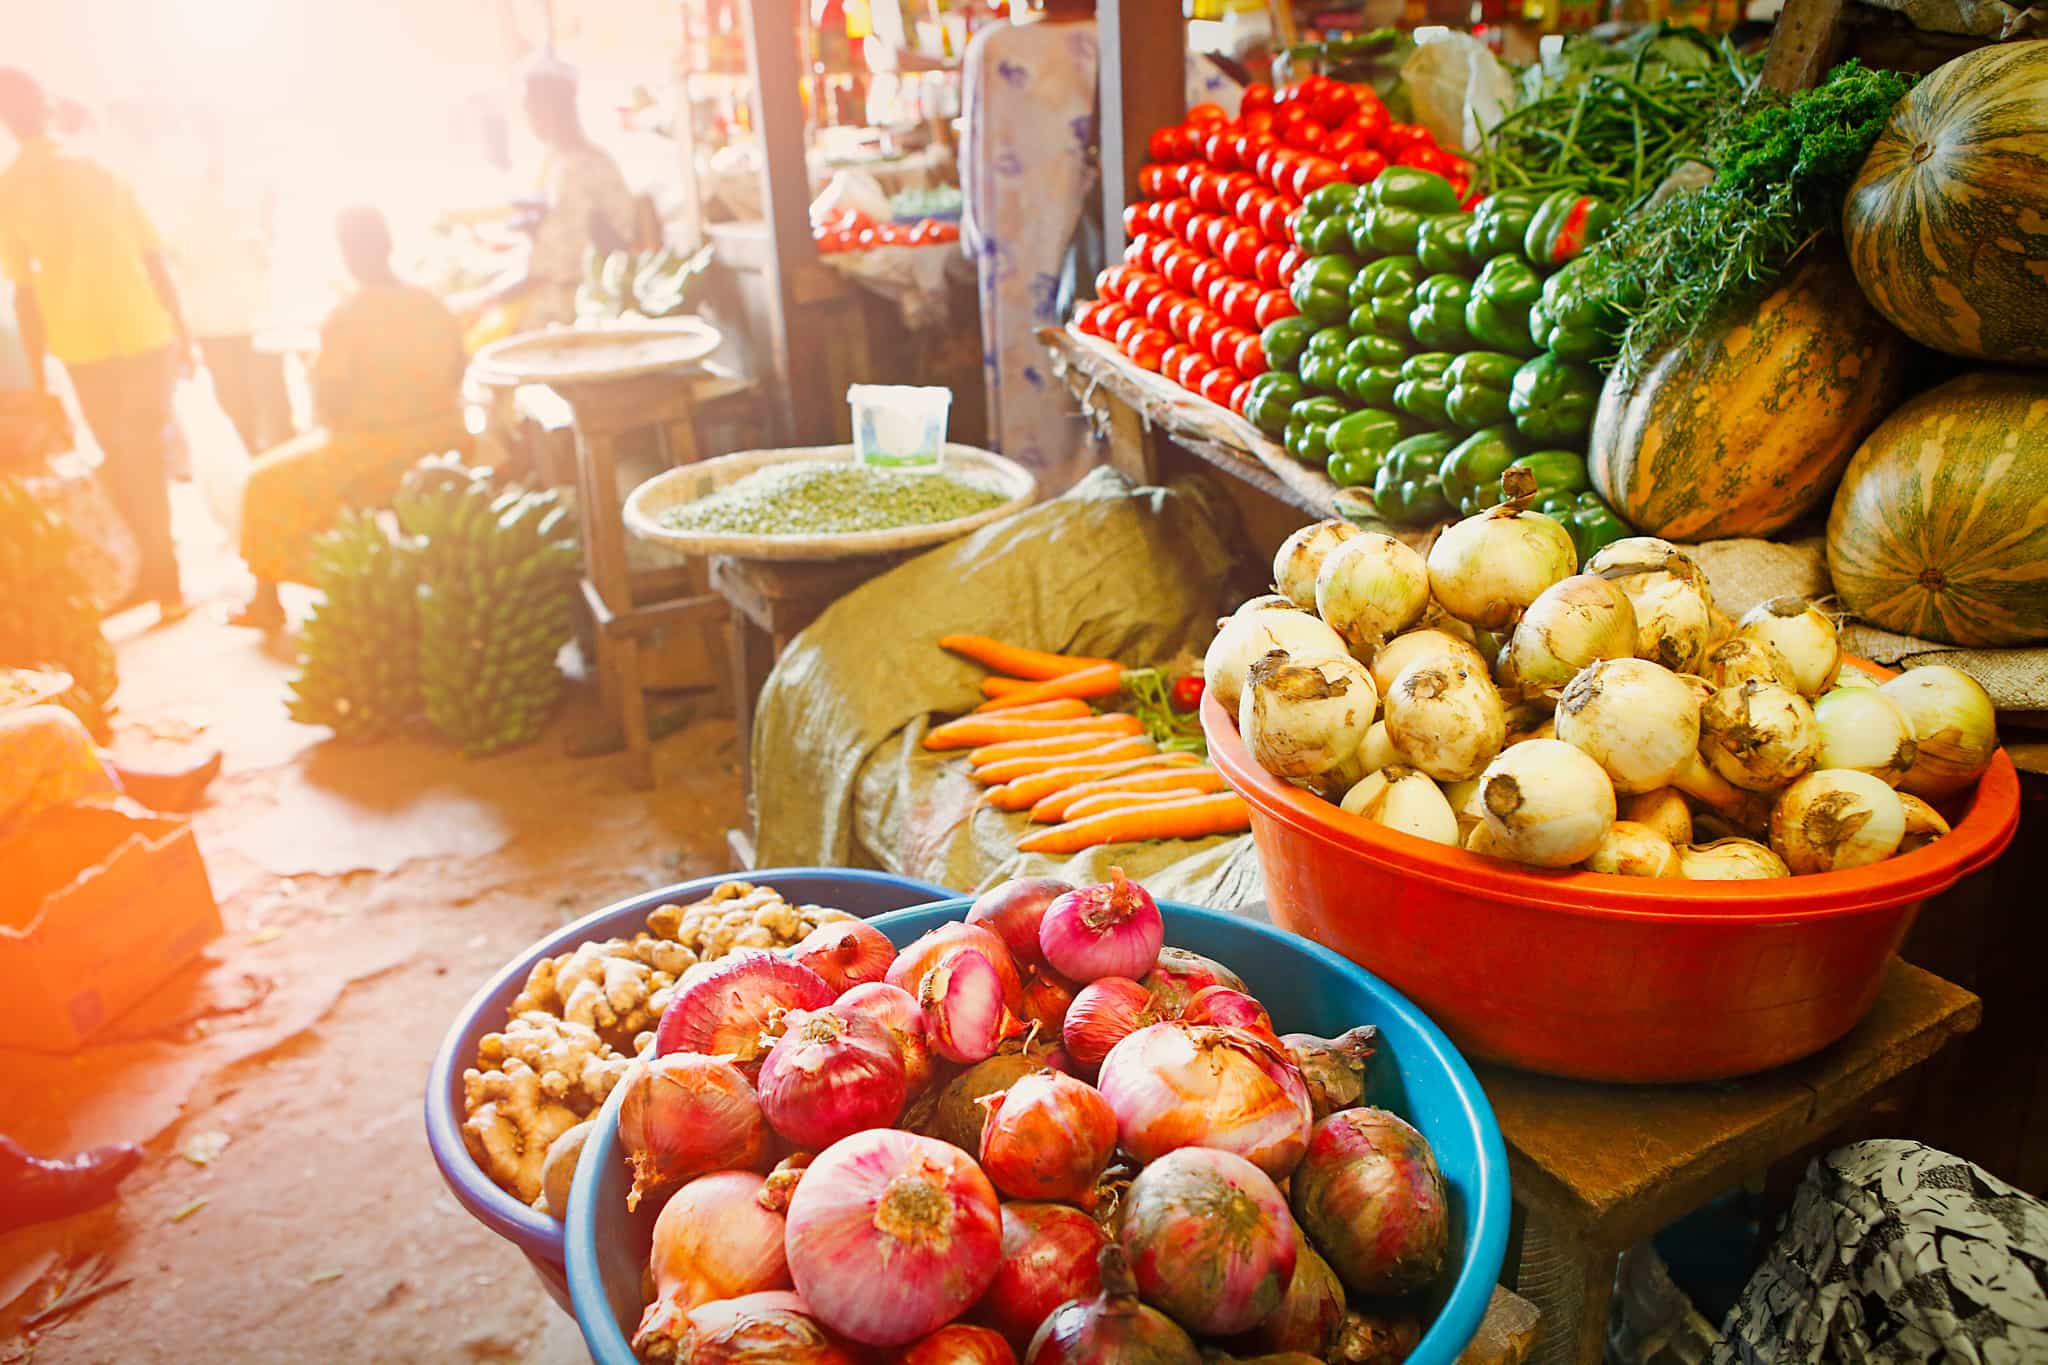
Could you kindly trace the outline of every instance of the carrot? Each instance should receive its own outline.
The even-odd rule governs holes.
[[[1086,656],[1073,656],[1018,647],[985,636],[962,634],[941,637],[938,642],[941,648],[979,662],[999,673],[1035,680],[1048,680],[1110,661]]]
[[[1025,811],[1047,796],[1071,786],[1124,772],[1196,763],[1194,755],[1177,753],[1105,763],[1079,763],[1047,770],[1014,780],[991,790],[985,798],[989,804],[1008,811]]]
[[[1109,762],[1157,755],[1156,745],[1147,737],[1141,735],[1116,738],[1088,749],[1068,753],[1019,757],[983,765],[972,773],[976,781],[993,786],[1052,769],[1076,764]]]
[[[1087,701],[1077,697],[1068,697],[1034,701],[1030,703],[1007,708],[1002,713],[1004,717],[1023,720],[1034,719],[1060,719],[1075,720],[1087,718],[1093,714],[1093,710]]]
[[[1019,841],[1018,848],[1022,852],[1067,854],[1104,844],[1169,839],[1190,839],[1243,831],[1249,827],[1249,808],[1235,792],[1223,792],[1161,801],[1156,803],[1106,812],[1032,833]]]
[[[984,696],[994,698],[1006,696],[1037,686],[1035,681],[992,675],[982,680],[981,689]]]
[[[1009,695],[994,698],[979,705],[976,710],[983,713],[995,711],[1017,709],[1059,698],[1097,698],[1111,696],[1122,690],[1123,669],[1119,664],[1109,663],[1076,671]]]
[[[1108,778],[1068,788],[1037,803],[1030,814],[1035,823],[1049,823],[1075,817],[1077,805],[1099,795],[1137,795],[1149,800],[1160,800],[1166,794],[1196,794],[1223,790],[1225,785],[1220,773],[1209,767],[1166,768]]]
[[[1095,732],[1004,741],[976,748],[968,755],[970,762],[978,767],[1019,757],[1047,757],[1081,752],[1101,745],[1117,737]]]
[[[1115,791],[1101,792],[1074,802],[1069,808],[1064,821],[1053,818],[1041,820],[1034,816],[1034,823],[1056,824],[1077,822],[1083,819],[1112,812],[1160,804],[1162,796],[1191,797],[1205,794],[1198,790],[1187,790],[1120,792]]]
[[[1110,713],[1082,719],[1019,719],[996,715],[971,715],[933,728],[925,735],[924,748],[935,750],[965,749],[1011,740],[1080,735],[1099,737],[1097,742],[1118,736],[1143,733],[1146,726],[1137,716],[1122,713]]]

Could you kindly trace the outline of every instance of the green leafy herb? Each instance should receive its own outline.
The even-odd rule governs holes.
[[[1206,755],[1207,748],[1198,713],[1175,711],[1171,701],[1171,681],[1165,673],[1155,668],[1127,670],[1123,676],[1123,689],[1134,700],[1129,710],[1145,724],[1148,735],[1163,752],[1189,752]]]

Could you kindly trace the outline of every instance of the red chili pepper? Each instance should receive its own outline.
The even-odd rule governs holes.
[[[1181,711],[1193,711],[1198,708],[1204,692],[1205,683],[1202,675],[1190,674],[1175,679],[1172,684],[1170,695],[1172,706]]]

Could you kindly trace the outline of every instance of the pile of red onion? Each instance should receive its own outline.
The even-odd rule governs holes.
[[[746,952],[687,979],[662,1017],[653,1050],[625,1080],[619,1134],[635,1176],[632,1199],[662,1198],[646,1278],[654,1293],[633,1345],[648,1360],[930,1365],[1132,1365],[1270,1356],[1344,1362],[1399,1360],[1418,1337],[1420,1317],[1399,1302],[1436,1284],[1449,1250],[1445,1187],[1425,1139],[1393,1113],[1363,1106],[1374,1032],[1364,1027],[1335,1039],[1277,1032],[1265,1007],[1227,966],[1164,944],[1165,920],[1149,893],[1113,869],[1110,882],[1080,889],[1043,878],[1012,881],[985,893],[967,914],[898,951],[869,924],[830,924],[784,954]]]

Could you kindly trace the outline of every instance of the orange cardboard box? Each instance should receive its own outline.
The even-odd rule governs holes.
[[[189,825],[182,819],[133,815],[112,807],[70,806],[49,809],[0,845],[0,1044],[42,1051],[71,1051],[169,978],[223,930],[219,911]]]

